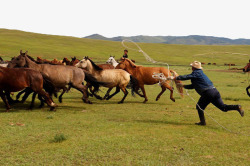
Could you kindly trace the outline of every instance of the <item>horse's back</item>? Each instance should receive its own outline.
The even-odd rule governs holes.
[[[129,83],[130,79],[130,74],[127,72],[121,69],[104,69],[104,71],[103,69],[99,75],[95,75],[99,81],[107,82],[111,82],[115,84],[125,84]]]

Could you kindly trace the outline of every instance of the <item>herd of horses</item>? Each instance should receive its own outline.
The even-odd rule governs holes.
[[[101,100],[109,100],[118,93],[122,91],[124,95],[118,103],[123,103],[128,94],[128,88],[131,89],[132,95],[136,94],[143,98],[145,104],[148,100],[144,86],[145,85],[152,85],[160,82],[158,79],[152,77],[154,73],[163,73],[166,77],[171,76],[178,76],[177,72],[161,67],[147,67],[136,65],[134,62],[127,58],[121,58],[118,63],[113,56],[110,56],[106,63],[102,64],[96,64],[88,57],[84,57],[81,61],[74,56],[71,61],[66,58],[59,60],[55,59],[51,61],[37,57],[36,61],[33,57],[29,56],[27,50],[24,54],[21,49],[19,56],[13,58],[8,62],[4,61],[0,57],[0,95],[6,107],[7,112],[10,108],[10,104],[18,102],[24,102],[33,92],[31,103],[29,107],[31,110],[34,106],[34,102],[37,94],[41,103],[39,107],[43,107],[45,102],[50,108],[50,110],[54,110],[57,105],[53,102],[53,96],[57,97],[57,93],[61,90],[63,90],[58,99],[61,104],[63,94],[73,88],[82,93],[82,99],[84,103],[92,104],[88,97],[91,96]],[[156,96],[156,101],[160,99],[161,95],[168,89],[170,92],[170,98],[174,103],[173,90],[172,83],[169,79],[164,82],[159,84],[161,87],[161,92]],[[182,82],[176,79],[174,82],[180,95],[183,96],[183,89]],[[100,87],[106,87],[108,89],[104,97],[99,96],[98,93]],[[250,72],[250,63],[242,70],[245,72]],[[12,100],[11,93],[19,92],[16,96],[16,100]],[[250,84],[247,88],[247,93],[250,98],[249,88],[250,90]],[[113,88],[116,88],[115,92],[111,95],[110,93]],[[22,94],[24,94],[21,101],[18,100]]]
[[[21,50],[19,55],[11,59],[4,67],[0,66],[0,95],[5,104],[7,112],[10,108],[10,104],[18,102],[24,102],[33,92],[31,103],[29,107],[31,110],[34,106],[34,102],[37,94],[41,103],[40,107],[43,107],[45,102],[49,106],[51,110],[54,110],[57,105],[53,102],[53,96],[57,97],[57,93],[61,90],[63,91],[59,97],[59,102],[62,102],[62,97],[65,92],[69,91],[69,89],[74,88],[82,93],[82,99],[84,103],[93,104],[89,99],[90,95],[102,100],[108,100],[121,91],[125,94],[118,103],[123,103],[128,94],[128,88],[131,89],[132,94],[138,94],[139,96],[144,98],[144,103],[148,101],[144,86],[145,85],[152,85],[157,83],[160,81],[152,77],[153,73],[163,73],[167,77],[173,74],[176,76],[178,75],[175,71],[167,69],[163,67],[145,67],[136,65],[129,59],[122,58],[119,63],[111,56],[106,63],[97,65],[90,58],[85,57],[81,60],[79,60],[74,57],[71,61],[66,58],[60,61],[55,59],[51,61],[37,57],[37,60],[30,56],[29,56],[27,50],[24,54]],[[174,102],[173,92],[173,88],[170,84],[170,80],[168,80],[163,84],[161,86],[162,90],[156,98],[158,101],[167,88],[171,91],[170,98]],[[109,88],[103,98],[97,94],[100,87],[104,87]],[[176,81],[176,86],[181,95],[183,90],[181,81]],[[16,100],[12,99],[11,94],[14,92],[19,92],[16,96]],[[115,92],[111,95],[110,93],[113,88],[116,88]],[[22,94],[24,94],[21,101],[18,100]]]

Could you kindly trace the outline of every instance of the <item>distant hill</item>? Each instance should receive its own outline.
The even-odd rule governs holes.
[[[189,36],[141,36],[143,35],[137,36],[127,37],[121,36],[110,38],[108,38],[98,34],[92,34],[94,35],[86,36],[85,38],[102,40],[117,41],[121,41],[125,39],[127,39],[131,40],[135,42],[150,43],[157,43],[174,44],[193,45],[250,45],[250,39],[232,39],[220,37],[206,36],[193,35]]]

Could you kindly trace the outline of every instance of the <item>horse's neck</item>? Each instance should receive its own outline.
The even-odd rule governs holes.
[[[112,64],[115,68],[119,63],[114,60],[115,61],[111,61],[113,62]]]
[[[132,75],[136,75],[136,69],[131,67],[126,67],[126,69],[125,69],[128,73]]]
[[[32,68],[32,69],[40,71],[41,69],[41,65],[39,64],[37,64],[31,60],[27,57],[25,57],[27,64],[28,68]]]

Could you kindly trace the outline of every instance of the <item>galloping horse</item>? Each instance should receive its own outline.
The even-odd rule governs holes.
[[[115,60],[114,56],[110,56],[108,60],[105,62],[108,64],[112,64],[110,65],[114,66],[114,69],[119,63]]]
[[[8,68],[0,67],[0,95],[6,106],[7,112],[10,108],[10,106],[7,100],[6,101],[5,93],[16,92],[24,89],[28,87],[32,89],[35,93],[37,93],[44,98],[46,102],[53,110],[56,105],[55,104],[46,92],[43,91],[43,77],[40,73],[40,72],[30,69],[21,68],[19,69],[13,68]]]
[[[15,67],[15,66],[19,67],[23,67],[27,66],[29,68],[36,70],[40,72],[44,75],[49,78],[49,79],[56,88],[63,88],[67,85],[71,86],[79,91],[83,94],[82,100],[86,103],[92,104],[91,103],[88,99],[87,91],[87,87],[82,84],[85,78],[85,74],[83,70],[77,68],[72,66],[57,65],[43,64],[38,64],[32,61],[27,55],[27,50],[24,54],[20,50],[20,55],[15,59],[9,63],[9,67]],[[95,78],[93,77],[88,79],[91,80],[93,84],[102,85],[106,85],[105,83],[97,82]]]
[[[128,93],[129,92],[125,89],[129,82],[130,82],[132,86],[132,94],[135,89],[137,85],[136,79],[127,72],[123,70],[119,69],[103,69],[98,66],[91,60],[87,57],[86,57],[82,60],[77,64],[76,63],[76,67],[82,68],[90,72],[97,80],[98,81],[105,82],[109,82],[109,84],[105,86],[105,85],[103,86],[109,88],[105,96],[104,95],[104,99],[108,100],[118,93],[120,90],[121,88],[122,92],[123,90],[124,96],[121,101],[117,102],[119,103],[123,103]],[[115,87],[116,87],[116,91],[111,95],[109,95],[110,91]]]
[[[243,69],[243,72],[250,72],[250,59],[249,62]],[[250,91],[249,93],[250,86],[250,84],[246,89],[248,95],[250,98]],[[249,78],[248,77],[248,79],[249,79]]]
[[[116,67],[116,69],[122,69],[126,71],[135,77],[139,82],[139,86],[141,89],[143,93],[143,95],[142,95],[138,92],[138,88],[135,92],[140,96],[145,98],[144,103],[145,103],[148,101],[145,90],[144,85],[151,85],[155,84],[159,82],[159,80],[152,77],[153,74],[156,73],[162,73],[167,77],[171,75],[171,73],[174,73],[175,76],[179,76],[178,75],[175,71],[171,70],[170,71],[163,67],[147,67],[139,66],[135,65],[132,61],[126,58],[122,58],[120,62]],[[170,94],[170,99],[175,102],[175,100],[173,97],[173,88],[169,85],[170,81],[168,79],[167,81],[161,84],[162,91],[159,94],[156,99],[156,101],[160,99],[160,96],[164,93],[166,89],[169,89],[171,93]],[[177,81],[179,80],[175,81],[177,89],[183,97],[183,89],[181,85],[182,84],[181,81]]]

